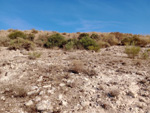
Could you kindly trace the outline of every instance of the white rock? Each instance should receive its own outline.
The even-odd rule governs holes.
[[[2,95],[1,100],[5,101],[7,99],[3,96]]]
[[[62,87],[66,85],[64,83],[60,83],[60,84],[58,85]]]
[[[62,104],[65,106],[67,106],[68,103],[66,101],[62,101]]]
[[[41,82],[43,80],[43,76],[40,76],[38,80],[36,81]]]
[[[44,100],[42,101],[37,104],[36,105],[37,110],[41,111],[48,110],[52,110],[54,108],[51,106],[51,102],[47,100]]]
[[[63,96],[61,93],[59,96],[59,100],[62,100]]]
[[[33,101],[31,100],[30,100],[24,104],[27,106],[29,106],[33,105]]]
[[[37,96],[34,100],[36,101],[34,102],[38,102],[41,101],[41,97]]]
[[[44,88],[51,88],[51,84],[50,85],[46,85],[42,87]]]
[[[29,94],[29,96],[39,92],[39,89],[35,90],[34,90],[27,93],[28,96]]]

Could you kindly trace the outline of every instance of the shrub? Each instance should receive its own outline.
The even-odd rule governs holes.
[[[59,47],[63,47],[63,45],[65,42],[65,38],[61,35],[57,33],[55,34],[54,34],[49,37],[48,38],[47,42],[43,45],[47,48],[48,48],[57,47],[55,46]]]
[[[20,38],[16,38],[18,39],[11,40],[10,44],[9,45],[9,49],[12,50],[22,49],[31,50],[34,48],[34,45],[31,41]]]
[[[89,48],[89,46],[93,46],[93,48],[98,48],[98,45],[96,43],[96,41],[95,41],[89,37],[84,37],[80,39],[79,42],[84,48],[88,50]]]
[[[136,46],[127,46],[125,49],[125,53],[127,54],[129,58],[136,58],[134,57],[138,56],[139,52],[140,52],[141,48]]]
[[[39,58],[41,55],[41,53],[37,52],[32,52],[31,54],[30,52],[28,58],[34,60],[37,58]]]
[[[25,34],[21,31],[16,31],[11,33],[7,36],[11,39],[15,39],[18,38],[18,37],[26,39],[24,38],[26,38],[26,34]]]
[[[89,34],[87,33],[81,33],[78,38],[79,39],[83,38],[84,37],[89,37]]]
[[[96,40],[100,39],[99,38],[98,34],[93,33],[90,37],[91,38]]]

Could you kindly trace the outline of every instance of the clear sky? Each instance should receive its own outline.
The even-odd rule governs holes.
[[[43,30],[63,32],[87,32],[91,31],[104,32],[118,32],[140,34],[150,34],[150,0],[0,0],[0,29],[10,29],[10,28],[22,30],[26,30],[34,28],[39,30]]]

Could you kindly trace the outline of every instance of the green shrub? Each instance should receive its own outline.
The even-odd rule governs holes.
[[[41,53],[37,52],[32,52],[31,54],[30,52],[28,58],[34,60],[37,58],[39,58],[41,55]]]
[[[78,38],[79,39],[83,38],[84,37],[89,37],[89,34],[87,33],[81,33]]]
[[[89,37],[84,37],[80,39],[79,42],[85,49],[89,50],[89,46],[91,46],[90,49],[92,48],[96,48],[94,49],[98,48],[99,48],[99,47],[95,40],[94,40]],[[97,49],[97,51],[98,51],[98,50]]]
[[[47,42],[43,45],[47,48],[57,47],[55,46],[62,48],[65,42],[65,38],[61,35],[57,33],[55,34],[54,34],[49,37],[48,38]]]
[[[125,53],[127,54],[129,58],[136,58],[134,57],[138,56],[139,52],[140,52],[141,48],[136,46],[127,46],[125,49]]]
[[[98,34],[93,33],[90,37],[91,38],[96,40],[100,39],[99,38]]]
[[[16,38],[18,39],[11,40],[11,41],[9,45],[9,49],[12,50],[22,49],[31,50],[34,48],[34,43],[31,42],[31,41],[20,38]]]
[[[15,39],[18,38],[18,37],[26,39],[24,38],[26,38],[26,34],[25,34],[21,31],[16,31],[11,33],[7,36],[11,39]]]

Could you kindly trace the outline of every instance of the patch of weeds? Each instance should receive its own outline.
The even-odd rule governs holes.
[[[129,58],[134,58],[139,55],[139,53],[141,49],[140,47],[134,46],[127,46],[125,49],[125,53],[127,54]]]
[[[34,60],[38,58],[40,58],[41,54],[42,53],[36,52],[32,52],[31,54],[30,52],[28,58]]]

